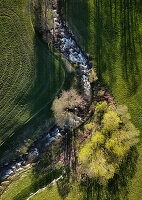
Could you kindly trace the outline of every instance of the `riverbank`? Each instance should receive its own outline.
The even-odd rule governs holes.
[[[81,84],[84,98],[85,98],[88,103],[90,102],[92,89],[91,91],[91,85],[89,81],[89,77],[91,68],[89,64],[89,59],[86,54],[86,56],[84,56],[82,52],[73,38],[74,37],[72,32],[71,32],[63,21],[58,13],[58,7],[56,10],[54,6],[53,5],[53,9],[54,17],[53,15],[54,28],[50,30],[49,30],[52,36],[53,44],[53,46],[56,46],[57,50],[64,55],[65,59],[66,58],[73,64],[74,64],[78,65]],[[4,163],[4,164],[1,168],[1,178],[0,180],[3,181],[7,179],[8,177],[21,171],[28,165],[32,164],[31,163],[39,160],[39,155],[47,150],[47,147],[59,137],[65,135],[68,130],[65,130],[60,128],[55,125],[54,128],[50,129],[48,133],[46,133],[41,137],[36,140],[29,148],[26,154],[24,155],[20,158],[15,161],[8,163]],[[80,120],[83,121],[83,119]]]
[[[55,126],[39,138],[37,139],[35,143],[31,145],[27,152],[27,154],[23,156],[22,160],[6,165],[5,169],[2,174],[2,180],[6,180],[10,176],[19,172],[23,170],[25,166],[29,165],[33,162],[37,162],[37,166],[41,162],[43,154],[53,148],[55,151],[54,144],[60,143],[65,145],[65,150],[59,147],[57,151],[61,152],[55,157],[53,162],[59,162],[59,161],[68,166],[71,163],[76,166],[75,160],[76,158],[75,154],[75,150],[72,145],[72,139],[73,135],[72,135],[65,126],[63,129],[55,125]],[[49,31],[52,36],[53,46],[62,54],[63,54],[66,59],[74,65],[74,68],[78,74],[80,82],[81,88],[80,92],[82,93],[86,101],[88,106],[91,102],[92,98],[92,90],[90,80],[91,66],[89,62],[89,55],[83,53],[77,43],[74,39],[75,38],[71,30],[67,27],[65,23],[60,16],[59,12],[54,6],[53,11],[54,15],[53,19],[54,23],[54,28]],[[108,99],[109,103],[113,103],[111,96],[103,87],[98,89],[103,91],[103,94],[98,101]],[[88,113],[85,117],[81,119],[80,125],[86,121],[90,113]],[[80,139],[81,144],[89,135],[83,135]]]

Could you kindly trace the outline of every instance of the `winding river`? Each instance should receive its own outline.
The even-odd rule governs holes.
[[[51,34],[53,39],[53,43],[57,50],[67,58],[72,64],[76,64],[78,66],[80,77],[82,87],[83,95],[86,101],[90,102],[91,90],[91,85],[89,81],[89,77],[91,68],[89,64],[89,59],[88,55],[84,55],[83,53],[77,44],[74,38],[75,38],[72,32],[67,26],[65,22],[62,19],[60,15],[57,10],[58,9],[53,8],[54,15],[53,20],[54,28],[50,30],[50,34]],[[46,150],[49,145],[54,142],[57,138],[61,137],[66,134],[68,130],[65,127],[62,129],[56,125],[50,130],[50,131],[44,134],[42,138],[38,138],[34,145],[33,145],[29,149],[26,155],[23,155],[23,157],[9,163],[4,163],[4,164],[0,169],[0,182],[1,182],[7,179],[8,177],[13,175],[17,173],[30,166],[32,162],[34,162],[39,159],[39,155]],[[74,123],[78,124],[79,123],[83,120],[80,116]],[[31,162],[27,164],[27,162],[30,156],[32,157],[32,161]],[[42,145],[42,151],[40,147],[41,147]]]

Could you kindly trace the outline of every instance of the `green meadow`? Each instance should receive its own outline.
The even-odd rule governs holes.
[[[62,0],[64,16],[74,31],[75,35],[83,49],[88,52],[94,61],[98,76],[101,83],[107,87],[114,97],[117,104],[127,105],[131,115],[132,121],[142,134],[142,47],[141,43],[142,39],[142,16],[140,11],[142,6],[140,0],[128,0],[124,1],[120,0],[104,0],[106,1],[98,0]],[[129,181],[127,185],[129,193],[129,199],[141,199],[142,191],[142,145],[141,141],[142,137],[140,135],[140,144],[137,146],[139,157],[137,161],[137,166],[134,177]]]
[[[11,136],[24,124],[29,121],[41,111],[52,101],[58,91],[62,86],[64,82],[65,76],[64,70],[62,67],[63,65],[60,60],[60,56],[55,56],[48,48],[47,44],[43,43],[39,36],[35,33],[31,19],[33,18],[30,11],[30,1],[24,0],[1,0],[0,3],[0,72],[0,143],[1,149],[7,139]],[[49,110],[46,111],[48,114]]]

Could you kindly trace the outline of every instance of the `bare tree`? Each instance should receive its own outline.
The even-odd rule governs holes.
[[[84,109],[85,107],[85,102],[81,96],[77,94],[77,91],[73,89],[72,89],[68,91],[62,91],[62,92],[59,98],[56,98],[53,103],[52,108],[57,124],[61,127],[65,126],[63,125],[68,125],[69,128],[75,128],[80,121],[81,120],[79,116],[78,118],[79,111]]]

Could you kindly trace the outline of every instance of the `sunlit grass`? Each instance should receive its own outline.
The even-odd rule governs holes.
[[[64,81],[64,71],[62,67],[63,65],[60,60],[58,56],[55,57],[52,52],[48,49],[47,44],[43,43],[38,35],[34,31],[31,19],[30,7],[29,6],[29,1],[25,0],[9,0],[1,0],[0,3],[0,61],[0,146],[13,134],[14,134],[19,127],[28,121],[40,111],[53,99],[56,93],[61,87]]]

